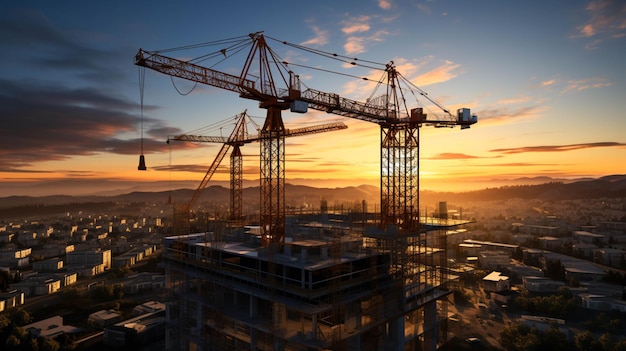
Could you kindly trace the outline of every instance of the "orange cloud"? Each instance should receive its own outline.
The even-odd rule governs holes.
[[[492,149],[491,152],[497,152],[505,154],[514,154],[530,152],[559,152],[576,150],[583,149],[603,147],[626,147],[626,143],[612,142],[597,142],[593,143],[572,144],[566,145],[555,145],[533,146],[529,146],[514,148]]]
[[[562,164],[531,163],[529,162],[516,162],[514,163],[502,163],[494,164],[478,165],[481,166],[487,166],[491,167],[494,166],[513,167],[517,167],[538,166],[562,166]]]
[[[349,25],[342,28],[342,31],[347,34],[351,34],[361,32],[365,32],[369,30],[370,28],[369,24],[365,23],[355,23]],[[365,20],[367,19],[366,17]]]
[[[590,2],[585,9],[590,17],[586,23],[578,27],[579,37],[596,39],[586,47],[591,48],[596,46],[604,40],[620,38],[626,35],[626,7],[622,0],[600,0]]]
[[[387,10],[391,8],[391,1],[387,0],[379,0],[378,2],[378,6],[382,9],[383,9]]]
[[[424,86],[448,81],[456,77],[457,73],[453,71],[458,69],[460,65],[447,60],[441,65],[432,70],[418,76],[411,81],[418,86]]]
[[[573,92],[577,92],[589,89],[596,89],[611,86],[611,82],[607,82],[603,79],[599,78],[600,79],[588,79],[572,81],[568,81],[567,86],[563,89],[562,94]]]
[[[366,50],[363,44],[365,38],[361,37],[352,36],[347,38],[347,42],[344,45],[344,49],[347,55],[352,55],[362,53]]]
[[[502,99],[498,101],[498,104],[514,104],[525,103],[530,101],[533,99],[529,96],[522,96],[524,97],[510,98],[506,99]]]
[[[440,153],[435,156],[431,157],[426,157],[423,159],[436,160],[447,160],[466,159],[474,159],[481,158],[481,157],[459,153]]]
[[[315,35],[314,37],[306,41],[301,43],[301,45],[306,46],[322,46],[327,44],[328,42],[328,38],[329,34],[327,30],[323,30],[316,26],[312,26],[311,28],[313,31]]]

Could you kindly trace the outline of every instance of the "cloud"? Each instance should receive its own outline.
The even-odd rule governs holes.
[[[498,104],[502,104],[507,105],[525,103],[532,101],[533,98],[529,96],[520,96],[522,97],[508,98],[502,99],[498,101]]]
[[[431,14],[431,12],[432,12],[430,7],[423,3],[419,3],[415,5],[420,12],[422,12],[426,14]]]
[[[119,95],[120,85],[128,85],[129,73],[135,70],[128,62],[129,48],[123,48],[105,35],[72,28],[55,27],[39,10],[22,10],[2,13],[0,17],[0,50],[11,55],[5,55],[4,67],[3,76],[0,80],[0,135],[0,169],[9,172],[23,172],[22,167],[28,167],[40,162],[66,160],[78,156],[88,156],[106,153],[127,155],[138,154],[141,150],[141,115],[129,111],[139,111],[139,104]],[[145,105],[143,123],[144,131],[143,149],[145,153],[167,150],[165,142],[167,135],[181,132],[148,115],[158,107]],[[96,49],[96,45],[104,48],[110,45],[111,49]]]
[[[590,2],[585,9],[589,17],[586,23],[578,27],[578,37],[594,39],[587,47],[591,48],[595,47],[604,41],[612,39],[620,38],[626,35],[626,3],[622,0],[600,0]]]
[[[391,5],[392,7],[391,1],[387,0],[378,0],[378,6],[382,9],[387,10],[391,8]]]
[[[481,158],[481,157],[460,153],[440,153],[432,157],[424,157],[424,159],[435,160],[449,160],[468,159],[476,159]]]
[[[369,16],[361,16],[359,17],[353,17],[345,19],[342,23],[342,32],[347,35],[346,42],[344,45],[344,50],[347,55],[354,55],[362,53],[366,51],[366,44],[377,43],[382,41],[390,33],[385,30],[380,30],[370,33],[371,27],[370,23],[373,19]],[[384,23],[386,19],[382,18]]]
[[[560,152],[584,149],[594,148],[617,147],[626,147],[626,143],[614,142],[597,142],[593,143],[572,144],[564,145],[553,145],[533,146],[529,146],[513,148],[493,149],[489,151],[496,152],[504,154],[514,154],[532,152]]]
[[[171,165],[155,166],[151,167],[151,170],[158,171],[187,172],[206,174],[210,166],[211,165],[191,164],[179,164],[177,165]],[[216,170],[214,174],[229,174],[228,162],[226,159]]]
[[[366,16],[360,16],[347,19],[343,21],[341,29],[343,33],[348,35],[348,36],[344,45],[344,50],[347,55],[353,55],[365,52],[364,41],[365,43],[366,37],[364,36],[358,36],[354,33],[363,33],[369,31],[370,27],[369,23],[370,17]]]
[[[366,23],[355,23],[348,26],[343,26],[342,31],[346,34],[351,34],[365,32],[369,30],[370,29],[370,25]],[[369,18],[365,18],[366,21]]]
[[[327,30],[323,30],[321,29],[317,26],[312,26],[311,28],[314,33],[314,37],[310,39],[301,43],[301,45],[306,46],[322,46],[327,44],[329,39],[329,33]]]
[[[542,108],[534,106],[522,106],[514,109],[506,108],[506,107],[491,109],[483,109],[478,112],[480,126],[483,127],[490,125],[500,125],[512,123],[519,123],[522,121],[535,119],[541,117],[543,110]]]
[[[448,81],[456,77],[458,73],[454,72],[460,67],[460,65],[447,60],[444,63],[433,69],[425,73],[418,76],[411,80],[418,86],[425,86]]]
[[[29,166],[38,162],[64,160],[76,156],[88,156],[100,153],[129,154],[139,154],[140,116],[128,113],[129,110],[138,111],[137,105],[124,99],[108,95],[94,88],[70,88],[49,83],[29,81],[16,82],[9,80],[0,80],[0,118],[3,122],[0,127],[0,166],[5,170]],[[180,131],[176,128],[166,126],[160,121],[144,116],[144,152],[166,151],[165,133],[171,134]],[[124,139],[125,135],[133,135],[136,137]],[[148,105],[147,110],[155,109]]]
[[[514,162],[510,163],[501,163],[479,164],[474,164],[472,165],[483,167],[522,167],[543,166],[563,166],[563,164],[540,163],[525,162]],[[503,157],[501,156],[497,156],[496,158]]]
[[[56,27],[38,10],[16,10],[13,12],[4,14],[0,20],[0,50],[9,50],[2,47],[10,48],[11,55],[14,60],[19,60],[20,67],[31,67],[32,72],[63,72],[64,79],[71,77],[100,84],[116,82],[127,78],[116,63],[127,56],[127,51],[119,48],[108,50],[95,49],[92,44],[93,38],[101,35],[71,28],[61,29]]]
[[[368,16],[361,16],[359,17],[352,17],[343,21],[341,29],[343,33],[350,35],[355,33],[359,33],[369,31],[370,27],[369,22],[371,18]]]
[[[352,37],[348,37],[346,42],[344,45],[344,51],[345,51],[347,55],[354,55],[359,54],[365,52],[365,47],[363,43],[365,39],[364,37],[350,36]]]
[[[488,166],[494,166],[513,167],[517,167],[538,166],[562,166],[562,164],[558,164],[540,163],[520,162],[517,162],[513,163],[509,163],[493,164]]]
[[[571,92],[578,92],[589,89],[597,89],[611,86],[611,83],[606,81],[605,79],[599,78],[594,79],[574,80],[568,81],[567,86],[563,89],[561,93],[564,94]]]
[[[426,56],[419,61],[413,60],[408,60],[404,58],[396,58],[393,60],[397,71],[403,76],[410,80],[414,84],[420,87],[448,81],[458,76],[458,71],[461,65],[445,59],[443,62],[433,62],[434,58],[433,56]]]

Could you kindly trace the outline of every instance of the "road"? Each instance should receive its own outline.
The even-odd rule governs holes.
[[[500,333],[511,320],[509,312],[492,301],[491,303],[486,297],[485,293],[481,290],[474,290],[466,289],[473,297],[472,305],[469,306],[459,305],[450,306],[449,312],[456,315],[449,324],[449,332],[458,339],[464,340],[468,338],[475,337],[481,339],[482,345],[480,348],[487,350],[505,350],[499,341]]]

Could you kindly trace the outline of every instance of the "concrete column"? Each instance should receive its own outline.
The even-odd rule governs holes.
[[[405,331],[404,333],[405,325],[405,316],[400,317],[389,321],[388,326],[388,340],[387,344],[388,350],[404,351]]]
[[[313,339],[317,339],[317,314],[312,314],[312,320],[311,327],[312,337]]]
[[[356,334],[352,336],[347,339],[348,349],[349,350],[360,350],[362,349],[361,344],[361,335],[360,333],[356,333]]]
[[[345,327],[347,331],[354,330],[358,330],[361,326],[361,319],[360,302],[354,302],[347,305],[345,309],[345,314],[344,318],[345,322]]]
[[[434,300],[424,305],[424,346],[423,350],[428,351],[433,351],[437,350],[438,330],[437,314],[436,301]]]
[[[272,319],[274,324],[279,330],[283,328],[285,326],[286,320],[286,314],[287,312],[286,305],[278,302],[273,302],[272,304],[273,312]]]
[[[249,313],[249,318],[255,318],[257,315],[257,299],[255,296],[251,295],[249,297],[250,302]]]
[[[202,332],[203,319],[202,308],[202,304],[197,304],[196,319],[196,325],[197,335],[200,335]]]
[[[257,343],[256,336],[256,330],[251,327],[250,328],[250,335],[249,333],[250,341],[250,349],[251,351],[255,351],[257,350],[256,343]]]

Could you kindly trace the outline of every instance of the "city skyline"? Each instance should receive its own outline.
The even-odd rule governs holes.
[[[626,94],[626,71],[621,60],[626,52],[626,4],[607,0],[558,3],[506,3],[482,1],[469,4],[434,1],[405,3],[400,1],[334,2],[303,3],[293,7],[283,1],[266,4],[235,0],[215,10],[208,3],[190,2],[175,7],[145,2],[89,4],[72,1],[58,5],[39,1],[0,4],[0,47],[5,54],[0,71],[1,127],[0,182],[6,184],[73,179],[98,184],[110,182],[200,182],[220,145],[166,144],[167,136],[185,133],[229,118],[245,110],[262,120],[265,113],[255,102],[239,98],[236,94],[207,86],[197,86],[147,69],[142,94],[133,58],[138,49],[157,50],[223,39],[263,30],[268,36],[320,50],[382,63],[393,61],[404,76],[452,111],[467,106],[480,120],[470,130],[421,128],[421,173],[423,188],[462,190],[500,180],[542,176],[558,179],[574,179],[624,173],[626,119],[622,118],[620,102]],[[286,180],[315,186],[378,185],[380,174],[379,126],[312,110],[304,115],[284,114],[285,125],[298,126],[341,120],[349,126],[347,130],[287,140]],[[307,71],[302,76],[316,83],[310,87],[363,102],[370,96],[372,86],[347,79],[328,79]],[[245,179],[258,179],[258,146],[245,147]],[[217,182],[228,180],[228,163],[226,159],[214,177]],[[141,142],[149,171],[136,171]],[[21,195],[2,185],[4,196]]]

